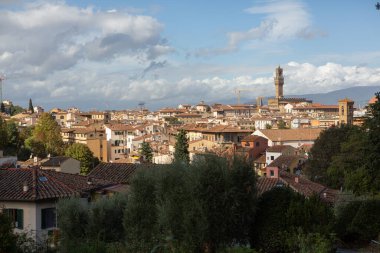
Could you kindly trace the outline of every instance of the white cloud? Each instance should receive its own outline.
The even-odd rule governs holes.
[[[37,4],[28,4],[17,10],[0,10],[0,71],[6,72],[10,75],[16,75],[29,76],[29,78],[43,78],[50,73],[71,68],[84,61],[99,61],[110,60],[127,55],[139,58],[144,61],[152,60],[164,54],[171,52],[166,40],[161,35],[164,26],[155,19],[149,16],[139,15],[133,15],[126,12],[116,11],[99,11],[92,8],[82,8],[71,6],[61,2],[55,3],[42,2]],[[5,61],[12,56],[12,62]],[[152,51],[157,51],[154,55]]]
[[[246,31],[235,31],[227,33],[228,43],[226,47],[213,49],[204,48],[198,50],[195,54],[195,56],[209,56],[223,54],[236,51],[243,42],[256,41],[283,41],[288,39],[297,38],[310,39],[316,37],[326,35],[322,31],[315,29],[312,24],[311,17],[305,5],[299,0],[278,0],[274,1],[268,1],[245,10],[246,12],[257,16],[265,15],[259,25],[252,28]]]

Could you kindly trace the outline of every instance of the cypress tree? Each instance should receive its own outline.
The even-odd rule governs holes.
[[[0,111],[1,113],[5,113],[5,107],[4,103],[1,102]]]
[[[188,140],[186,136],[186,133],[184,129],[181,129],[178,133],[176,137],[175,151],[174,154],[174,161],[177,162],[182,161],[186,163],[189,163],[190,160],[188,148],[189,147]]]
[[[32,113],[34,113],[34,108],[33,107],[32,100],[30,97],[29,102],[29,109],[28,110]]]

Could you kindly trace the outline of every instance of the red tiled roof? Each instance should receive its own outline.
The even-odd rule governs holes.
[[[108,180],[117,183],[128,183],[130,179],[137,169],[158,166],[154,164],[143,164],[121,163],[101,163],[92,170],[89,174],[89,176],[96,178],[98,178]]]
[[[35,201],[45,199],[53,199],[74,196],[78,196],[85,192],[95,190],[112,185],[114,184],[106,180],[96,179],[91,179],[92,183],[88,184],[89,179],[87,176],[58,172],[51,170],[43,170],[36,168],[29,168],[25,169],[0,169],[0,200],[17,201]],[[23,189],[24,184],[28,185],[28,190],[24,192]]]
[[[287,149],[291,148],[292,149],[296,149],[289,145],[277,145],[275,146],[268,147],[267,151],[270,152],[276,152],[280,153]]]
[[[261,139],[265,139],[263,137],[254,135],[250,135],[246,136],[241,140],[247,142],[252,142],[257,141]]]

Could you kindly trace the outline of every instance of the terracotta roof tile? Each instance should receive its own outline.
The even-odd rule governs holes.
[[[28,168],[26,169],[0,169],[0,200],[17,201],[35,201],[45,199],[53,199],[74,196],[78,196],[85,192],[96,190],[103,187],[112,185],[114,184],[106,180],[96,179],[92,180],[92,184],[88,184],[88,177],[80,175],[58,172],[51,170],[43,170],[36,168]],[[24,193],[23,188],[24,184],[28,185],[28,190]]]

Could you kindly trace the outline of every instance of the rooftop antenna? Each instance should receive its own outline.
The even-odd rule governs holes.
[[[0,74],[0,103],[4,102],[3,101],[3,80],[7,79],[6,78],[5,75]]]

